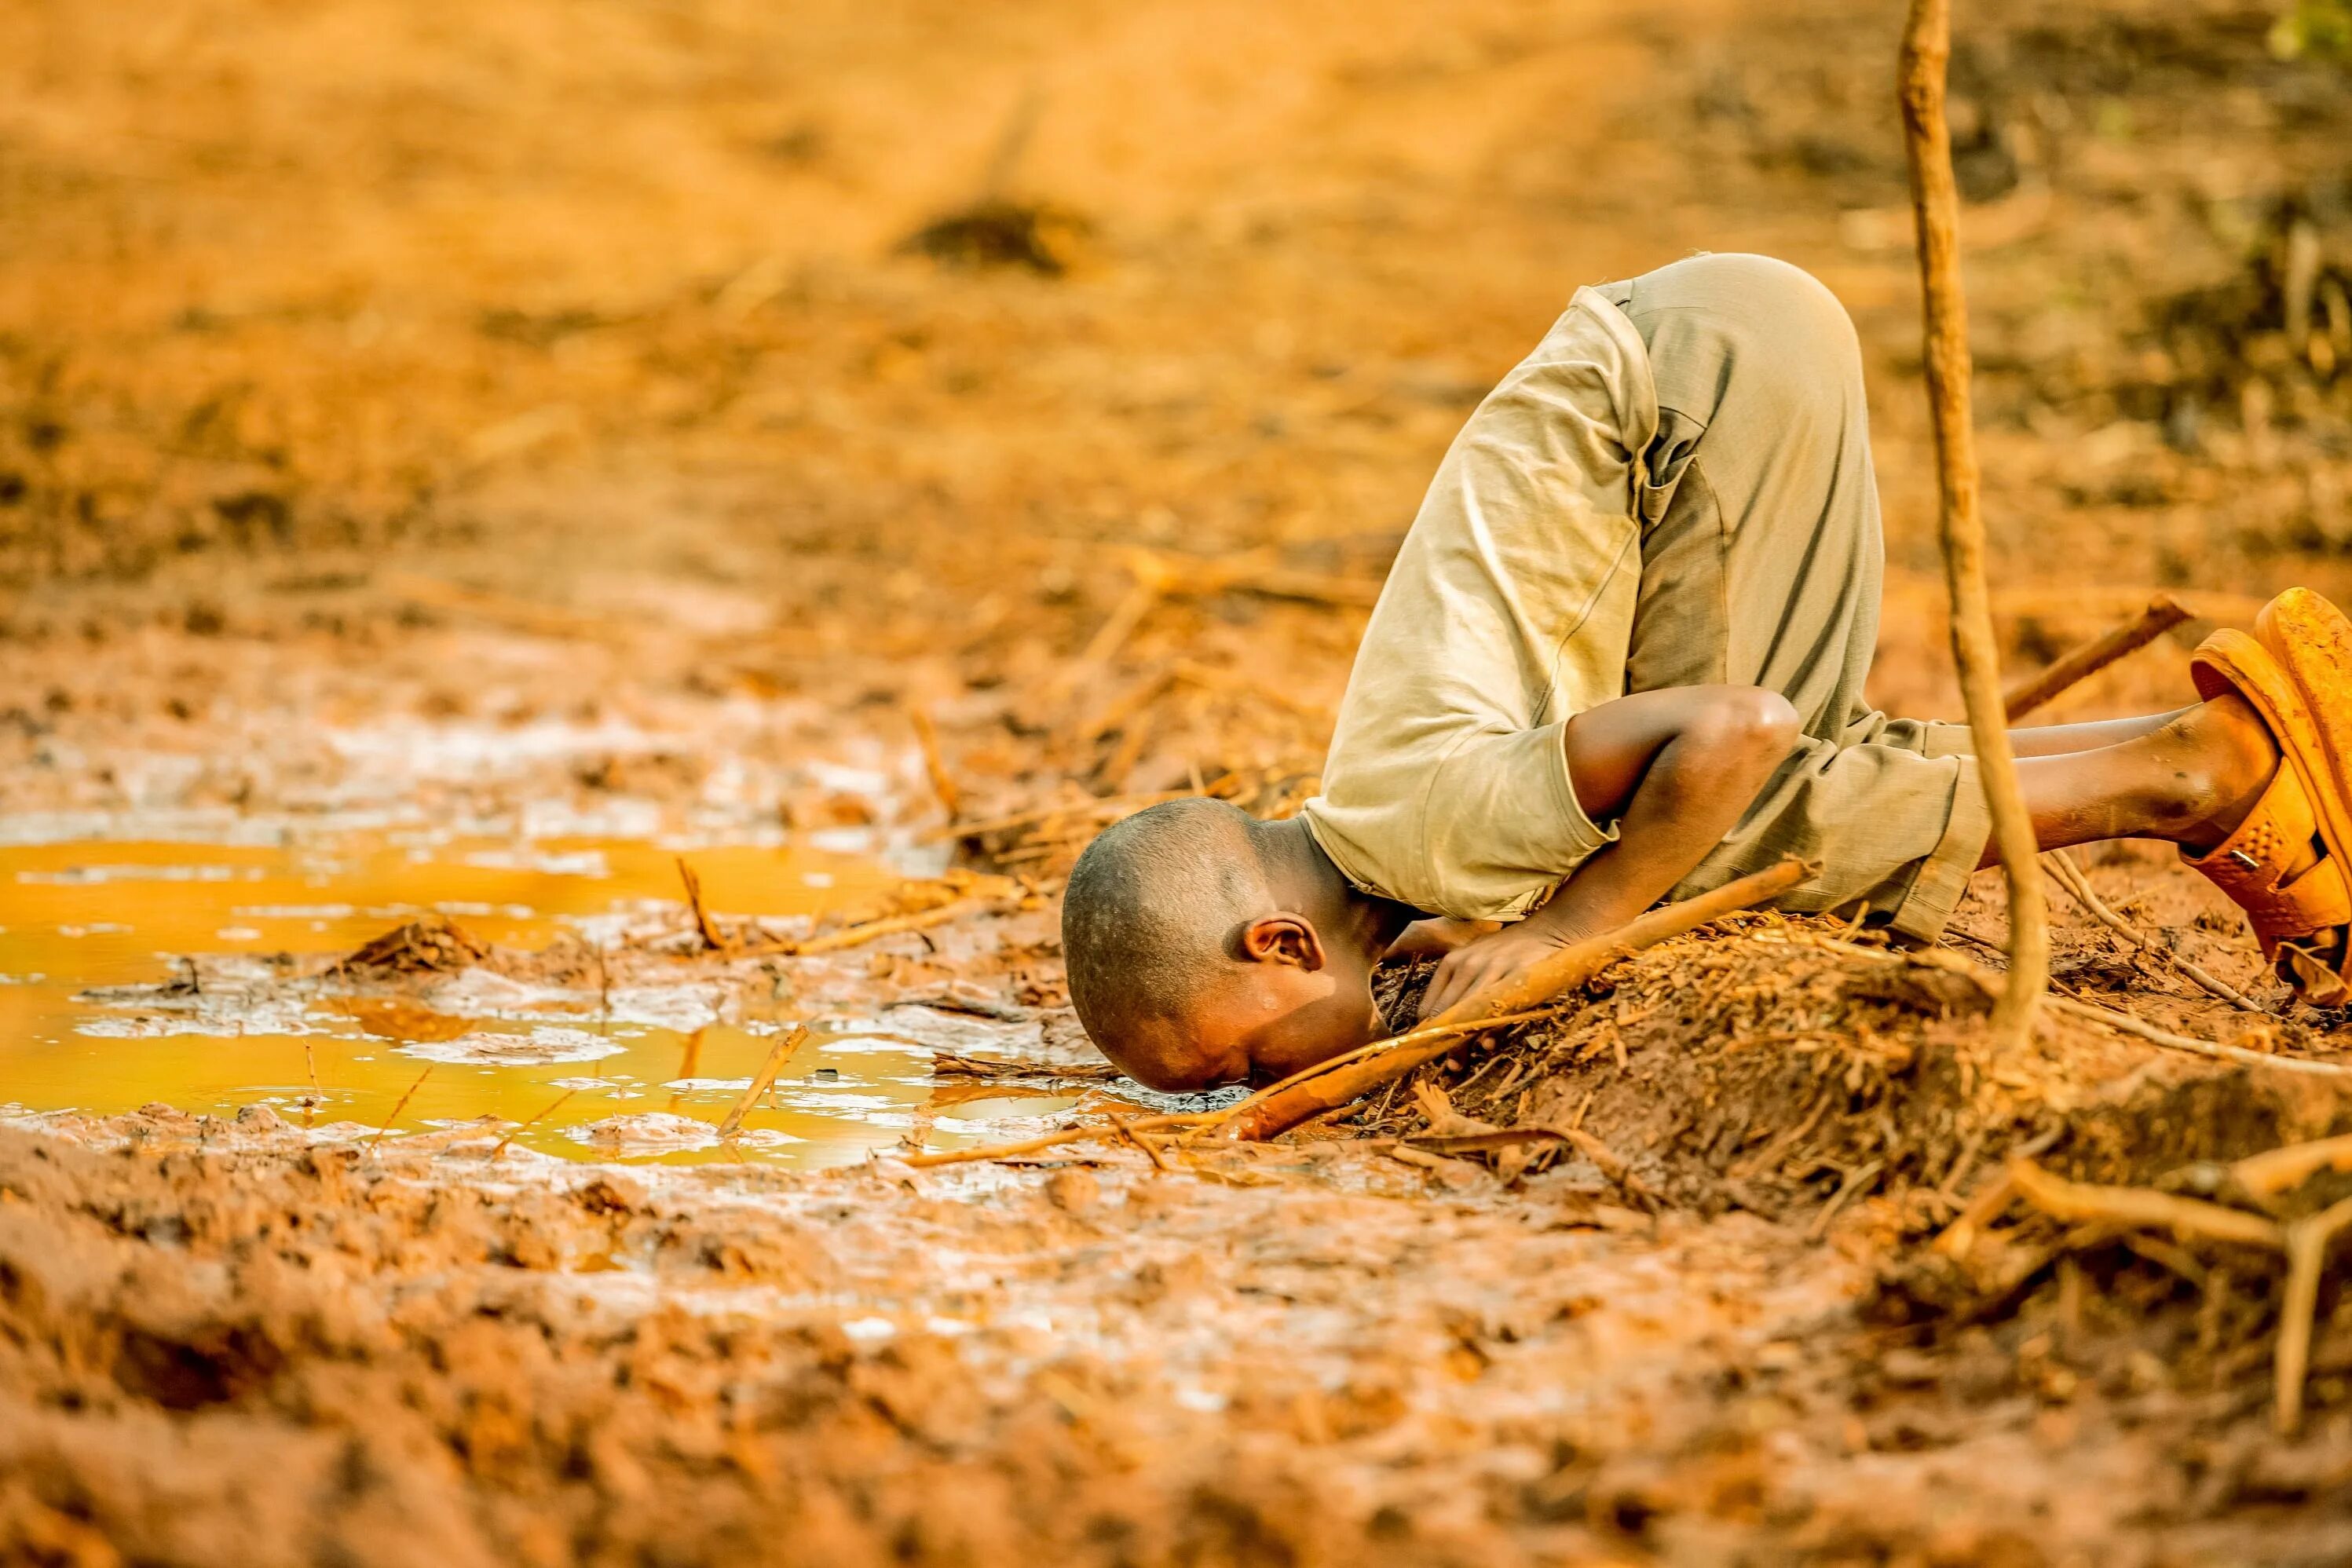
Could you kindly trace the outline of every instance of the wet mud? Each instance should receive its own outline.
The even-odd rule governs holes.
[[[1116,1136],[1110,1116],[1220,1106],[1119,1080],[1070,1016],[1056,940],[1059,879],[1098,826],[1155,800],[1202,792],[1277,817],[1308,798],[1363,619],[1427,478],[1466,412],[1583,283],[1707,249],[1771,251],[1814,270],[1853,314],[1870,377],[1889,562],[1875,702],[1951,716],[1888,12],[1802,2],[1190,7],[505,6],[459,26],[380,0],[187,0],[162,10],[33,4],[0,20],[0,1559],[47,1564],[789,1563],[812,1564],[2323,1563],[2352,1556],[2352,1308],[2335,1251],[2298,1276],[2288,1248],[2352,1188],[2328,1160],[2263,1186],[2263,1151],[2352,1132],[2342,1019],[2294,1004],[2213,890],[2155,848],[2108,846],[2078,860],[2129,938],[2054,889],[2056,1012],[2023,1052],[1991,1046],[1983,1005],[2006,923],[1998,877],[1979,877],[1940,949],[1908,955],[1832,923],[1751,915],[1613,966],[1562,1009],[1266,1146]],[[2347,68],[2276,48],[2268,3],[2000,4],[1958,17],[1953,86],[1998,623],[2011,670],[2036,667],[2170,589],[2197,619],[2056,701],[2053,722],[2182,705],[2187,649],[2291,581],[2352,594],[2352,200]],[[906,1163],[1076,1124],[1107,1136],[990,1164]],[[2297,1410],[2283,1421],[2281,1347],[2302,1335]]]

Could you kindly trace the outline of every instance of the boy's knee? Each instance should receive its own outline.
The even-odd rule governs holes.
[[[1816,277],[1794,264],[1761,255],[1739,254],[1696,259],[1719,264],[1719,287],[1740,299],[1755,317],[1794,339],[1838,347],[1858,346],[1858,336],[1848,313],[1834,293]]]
[[[1727,339],[1727,351],[1737,359],[1751,401],[1769,408],[1769,416],[1782,431],[1810,424],[1809,409],[1837,420],[1861,405],[1863,369],[1858,333],[1842,303],[1825,285],[1800,267],[1769,256],[1748,254],[1712,254],[1687,258],[1638,282],[1634,305],[1690,309]]]

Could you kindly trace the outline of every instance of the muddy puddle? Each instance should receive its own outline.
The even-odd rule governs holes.
[[[676,915],[680,851],[688,851],[714,907],[802,925],[897,882],[897,873],[850,855],[793,845],[685,845],[623,839],[499,840],[394,831],[301,834],[262,844],[124,839],[0,845],[0,1110],[105,1115],[160,1102],[188,1113],[226,1114],[260,1103],[298,1127],[388,1127],[400,1134],[454,1128],[488,1117],[522,1125],[514,1145],[556,1156],[682,1162],[752,1159],[803,1167],[840,1164],[914,1133],[944,1148],[1067,1109],[1076,1097],[1028,1086],[934,1082],[932,1053],[1023,1045],[1024,1026],[908,1005],[810,1013],[783,993],[767,1006],[691,977],[583,994],[471,971],[425,1002],[287,986],[401,923],[437,912],[499,947],[534,949],[568,936],[599,947],[644,920]],[[715,1133],[782,1034],[810,1026],[737,1137],[721,1145]]]

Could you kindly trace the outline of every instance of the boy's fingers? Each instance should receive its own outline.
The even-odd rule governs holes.
[[[1440,965],[1423,998],[1420,1016],[1424,1019],[1433,1016],[1475,987],[1469,963],[1456,961],[1458,955],[1450,955]]]
[[[1418,1016],[1424,1019],[1433,1016],[1445,1005],[1451,984],[1449,972],[1450,963],[1441,963],[1423,998]]]

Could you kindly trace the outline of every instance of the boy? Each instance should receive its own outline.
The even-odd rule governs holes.
[[[1877,630],[1883,549],[1857,340],[1836,298],[1801,270],[1761,256],[1697,256],[1624,283],[1581,289],[1537,349],[1485,400],[1450,449],[1392,568],[1355,661],[1318,795],[1293,821],[1258,822],[1223,801],[1171,801],[1113,825],[1081,856],[1065,893],[1064,943],[1074,1007],[1097,1046],[1138,1081],[1170,1089],[1284,1075],[1378,1036],[1369,977],[1384,955],[1450,946],[1423,1001],[1424,1017],[1524,968],[1555,947],[1616,926],[1664,896],[1687,897],[1796,853],[1823,868],[1780,902],[1793,911],[1858,910],[1911,939],[1934,940],[1988,850],[1989,823],[1966,727],[1886,718],[1862,694]],[[2335,758],[2352,756],[2352,630],[2325,600],[2293,591],[2266,611],[2260,639],[2220,632],[2198,652],[2199,705],[2167,715],[2015,731],[2027,803],[2044,849],[2128,835],[2170,841],[2246,909],[2266,952],[2315,1000],[2341,994],[2352,811]],[[1463,922],[1507,923],[1465,939]]]

